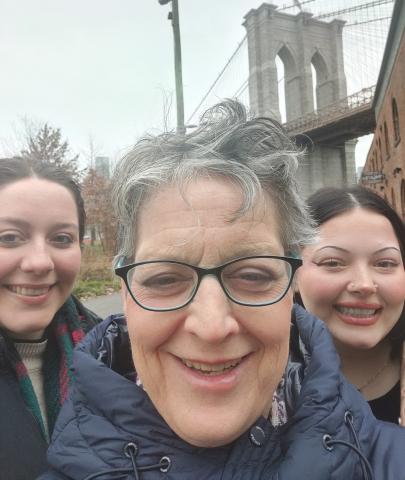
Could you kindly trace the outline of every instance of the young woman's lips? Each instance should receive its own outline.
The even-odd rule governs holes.
[[[340,319],[345,323],[352,325],[365,326],[369,326],[374,324],[377,322],[379,315],[381,311],[381,306],[377,304],[360,304],[362,305],[355,304],[351,304],[347,305],[339,304],[340,305],[335,305],[335,309]]]
[[[5,285],[7,289],[24,303],[30,305],[39,305],[47,301],[49,297],[53,285]]]
[[[230,390],[236,386],[243,371],[246,367],[251,354],[236,358],[229,360],[219,360],[215,362],[206,362],[175,357],[186,379],[194,388],[198,388],[210,392],[225,392]]]

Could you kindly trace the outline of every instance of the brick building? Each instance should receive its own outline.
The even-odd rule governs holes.
[[[374,99],[374,109],[376,117],[376,128],[372,144],[361,176],[360,183],[374,190],[384,197],[396,210],[404,220],[405,218],[405,2],[401,0],[396,0],[393,11],[391,23]]]

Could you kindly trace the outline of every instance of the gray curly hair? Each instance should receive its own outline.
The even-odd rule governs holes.
[[[176,185],[182,193],[185,185],[201,176],[222,177],[239,185],[244,201],[236,215],[242,215],[254,207],[255,202],[266,194],[271,198],[279,216],[281,240],[286,252],[297,255],[301,247],[312,242],[314,235],[313,223],[300,195],[296,178],[298,163],[303,154],[296,146],[278,123],[268,118],[249,118],[245,107],[236,100],[225,100],[206,111],[197,129],[185,135],[166,133],[157,136],[149,135],[139,140],[133,148],[117,165],[113,177],[112,199],[119,226],[119,250],[117,258],[134,259],[137,218],[144,201],[164,185]]]

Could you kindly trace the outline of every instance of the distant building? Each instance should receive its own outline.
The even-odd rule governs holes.
[[[109,157],[103,156],[96,156],[95,159],[95,170],[97,174],[105,178],[110,178],[110,166]]]
[[[356,181],[358,182],[360,181],[363,170],[363,166],[360,166],[356,168]]]
[[[404,81],[405,77],[405,2],[401,0],[396,0],[393,11],[391,23],[375,94],[374,107],[376,118],[376,128],[373,139],[363,171],[360,183],[373,189],[386,199],[404,220],[405,218],[405,87]]]

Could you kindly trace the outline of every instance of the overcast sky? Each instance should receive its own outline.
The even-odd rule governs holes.
[[[172,29],[167,17],[171,4],[162,6],[155,0],[0,0],[0,155],[10,155],[18,145],[16,135],[22,127],[21,117],[36,122],[48,122],[52,126],[61,128],[63,136],[68,139],[74,152],[82,153],[89,150],[89,136],[93,139],[97,154],[116,157],[146,131],[163,130],[164,98],[173,94],[173,126],[175,109]],[[246,33],[242,24],[244,15],[252,8],[257,8],[264,0],[179,0],[183,63],[183,75],[186,119],[187,119]],[[293,3],[291,0],[278,3]]]

